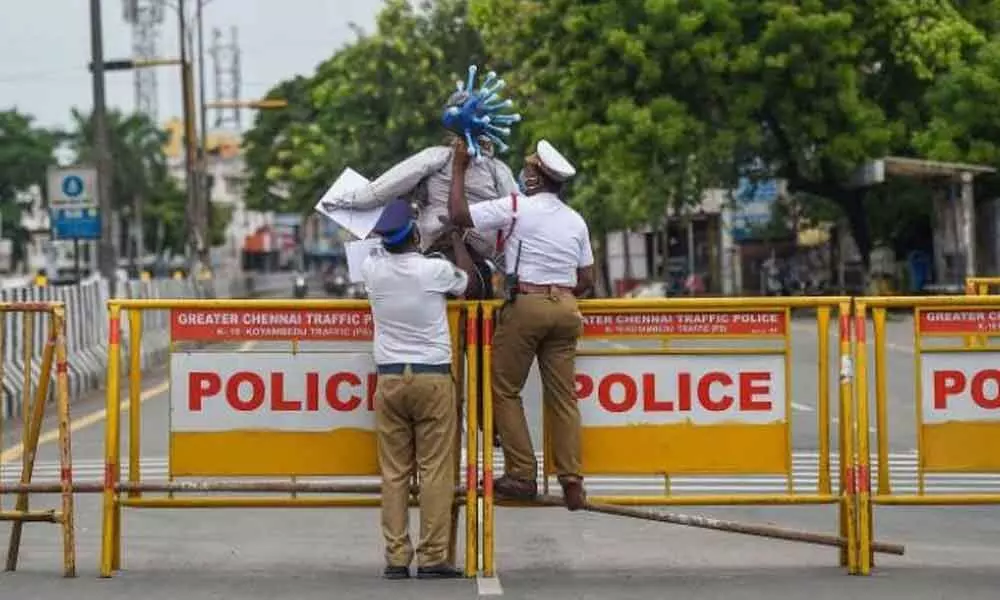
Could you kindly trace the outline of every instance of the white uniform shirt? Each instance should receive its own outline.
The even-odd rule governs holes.
[[[362,265],[362,276],[368,293],[374,319],[374,360],[378,365],[395,363],[452,364],[451,338],[447,316],[446,294],[460,295],[464,293],[468,282],[468,275],[446,260],[426,257],[415,252],[402,254],[380,252],[368,257]]]
[[[507,273],[513,273],[519,244],[521,248],[520,263],[517,269],[519,280],[526,283],[575,287],[577,283],[577,268],[591,266],[594,261],[588,226],[579,213],[559,199],[555,194],[542,192],[530,196],[518,195],[515,214],[512,196],[475,204],[469,207],[474,227],[481,230],[502,229],[505,239],[505,264]],[[514,226],[507,239],[512,221]]]

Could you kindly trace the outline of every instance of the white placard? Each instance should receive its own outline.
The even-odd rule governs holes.
[[[787,383],[783,355],[714,355],[672,355],[665,356],[577,356],[575,385],[583,427],[625,427],[642,424],[664,425],[688,422],[696,425],[731,424],[757,425],[786,422]],[[540,412],[542,404],[542,385],[537,370],[533,369],[522,393],[527,413]]]
[[[361,269],[365,259],[375,253],[383,252],[383,249],[380,238],[372,238],[353,241],[345,243],[345,249],[349,276],[349,280],[353,283],[359,283],[363,282],[362,272]]]
[[[335,209],[329,210],[323,207],[324,202],[329,202],[335,197],[341,196],[358,189],[368,184],[369,180],[350,168],[346,168],[316,204],[314,209],[337,223],[357,238],[364,239],[369,235],[383,212],[385,206],[381,206],[367,210]]]
[[[923,422],[929,424],[952,422],[987,421],[1000,421],[1000,352],[976,352],[972,353],[923,353],[920,360],[921,382],[921,399]]]
[[[201,352],[172,354],[170,368],[171,432],[274,431],[330,431],[343,428],[375,430],[374,394],[376,378],[374,361],[370,353],[238,353]]]

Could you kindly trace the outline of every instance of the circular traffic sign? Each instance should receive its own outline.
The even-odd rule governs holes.
[[[84,183],[82,178],[76,175],[67,175],[62,182],[62,191],[67,197],[74,198],[81,195],[84,190]]]

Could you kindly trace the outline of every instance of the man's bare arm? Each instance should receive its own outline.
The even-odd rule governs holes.
[[[460,141],[454,147],[452,174],[449,191],[448,208],[448,215],[450,223],[456,227],[463,228],[473,228],[474,224],[472,220],[465,194],[465,176],[469,160],[465,143]]]
[[[480,281],[479,274],[469,253],[461,233],[457,229],[452,229],[449,233],[449,237],[452,245],[452,249],[455,257],[455,263],[458,268],[465,272],[468,277],[468,284],[465,296],[478,297],[482,291],[482,282]]]

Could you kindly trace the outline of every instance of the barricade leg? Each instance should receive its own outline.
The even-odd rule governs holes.
[[[464,357],[467,351],[462,329],[465,323],[464,316],[464,311],[459,311],[455,319],[449,314],[452,348],[459,350],[453,353],[452,368],[455,392],[455,409],[457,413],[455,437],[453,447],[456,488],[461,484],[461,475],[462,425],[464,418],[463,402],[464,398],[463,390],[464,374],[462,370],[464,363]],[[452,507],[448,550],[448,560],[450,564],[457,565],[457,547],[459,522],[462,511],[463,505],[455,501]]]
[[[130,341],[129,352],[130,356],[129,367],[129,434],[128,438],[129,460],[129,483],[136,484],[140,482],[141,468],[140,464],[141,448],[141,411],[139,407],[141,395],[141,376],[142,318],[142,312],[137,310],[128,310]],[[128,498],[137,498],[141,496],[141,492],[137,490],[128,491]]]
[[[22,440],[22,470],[18,485],[8,486],[0,485],[0,493],[17,493],[15,510],[8,512],[0,511],[0,521],[13,521],[8,547],[6,571],[16,571],[18,561],[24,522],[49,522],[60,523],[62,527],[64,570],[64,577],[75,577],[75,546],[70,444],[67,372],[63,307],[59,305],[5,305],[5,311],[25,313],[23,338],[25,370],[24,408],[23,412],[24,432]],[[33,472],[37,456],[38,445],[53,373],[53,362],[57,364],[57,391],[59,431],[58,442],[60,457],[60,486],[49,491],[61,493],[61,511],[29,511],[30,494],[46,486],[32,483]],[[36,313],[47,313],[50,317],[48,334],[42,354],[42,362],[33,402],[31,386],[35,317]],[[5,339],[0,335],[0,349]]]
[[[870,498],[869,451],[868,432],[869,428],[868,407],[867,358],[865,323],[866,325],[866,306],[860,302],[856,307],[856,336],[857,340],[856,353],[857,375],[857,412],[856,427],[858,439],[857,453],[858,459],[854,475],[856,484],[857,500],[858,540],[857,574],[870,575],[872,565],[872,539],[871,520],[872,510]]]
[[[120,308],[113,305],[110,309],[106,402],[105,463],[102,520],[102,544],[100,564],[100,577],[111,577],[112,573],[119,566],[115,560],[120,558],[120,534],[119,530],[121,505],[116,487],[120,476],[119,463],[119,440],[120,351]]]
[[[20,480],[21,484],[31,484],[36,457],[38,439],[40,435],[45,406],[48,394],[48,380],[51,372],[54,344],[53,327],[44,350],[41,371],[41,376],[36,389],[37,397],[32,405],[32,367],[34,351],[34,333],[35,313],[24,313],[24,334],[23,339],[24,363],[23,420],[24,431],[23,436],[22,471]],[[20,546],[23,530],[23,520],[17,520],[12,523],[5,569],[9,571],[15,571],[18,563]],[[17,494],[15,510],[20,513],[26,513],[29,509],[29,492],[23,491]]]
[[[483,577],[495,577],[494,558],[494,534],[495,530],[494,515],[493,467],[492,452],[492,442],[494,434],[491,360],[492,354],[493,306],[485,305],[483,309],[482,365],[483,383],[482,387],[483,403],[483,413],[482,417],[483,427],[483,533],[482,537],[483,551]]]
[[[478,415],[480,378],[478,377],[480,349],[479,336],[480,320],[479,305],[466,309],[466,361],[468,372],[466,383],[467,415],[466,426],[466,471],[465,476],[466,494],[465,498],[466,530],[466,540],[465,573],[467,577],[474,577],[479,570],[478,557],[478,482],[479,464]],[[490,443],[487,437],[484,446],[484,456]]]
[[[840,383],[839,387],[840,409],[839,435],[840,447],[840,488],[841,498],[839,516],[841,536],[847,539],[847,547],[840,550],[840,566],[847,566],[849,573],[854,573],[857,565],[857,530],[854,477],[853,399],[853,379],[850,341],[851,337],[851,312],[849,303],[844,303],[839,306],[839,335]]]
[[[58,425],[60,444],[60,478],[63,516],[62,523],[64,550],[64,575],[68,577],[76,577],[75,548],[75,514],[72,473],[72,458],[70,434],[70,422],[68,364],[65,330],[65,310],[58,306],[54,311],[52,328],[56,331],[55,346]]]

